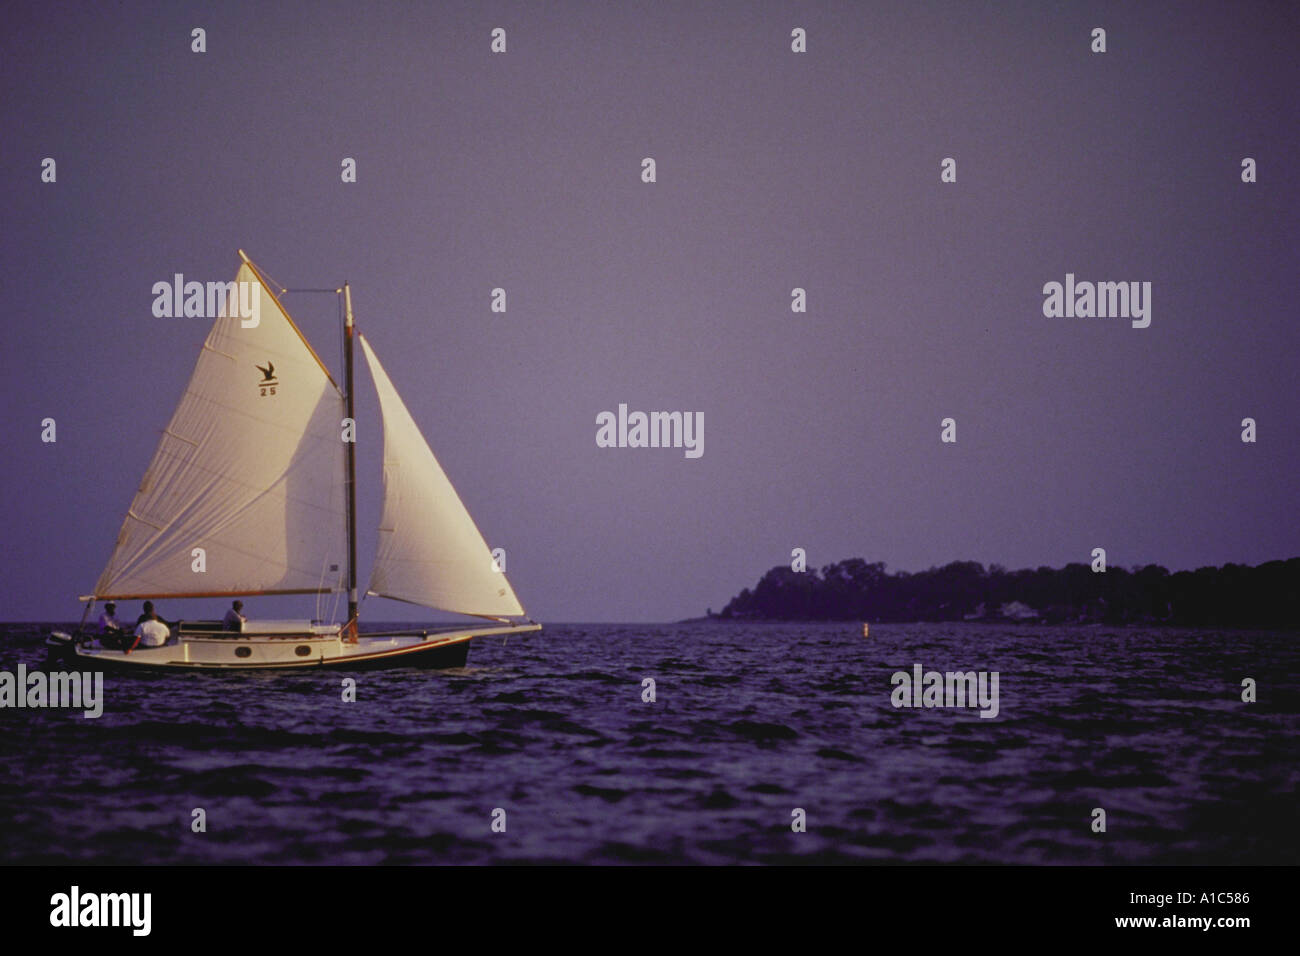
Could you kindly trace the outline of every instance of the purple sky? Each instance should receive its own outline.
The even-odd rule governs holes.
[[[507,548],[509,575],[526,609],[540,620],[664,620],[704,613],[804,546],[813,567],[856,555],[911,571],[961,558],[1015,567],[1083,561],[1100,545],[1113,565],[1253,563],[1300,554],[1296,475],[1300,157],[1300,9],[1293,4],[1049,4],[655,3],[264,4],[8,6],[0,40],[4,314],[4,619],[69,619],[99,574],[142,472],[185,384],[209,320],[153,318],[151,285],[177,272],[206,281],[234,278],[238,247],[291,288],[352,281],[357,318],[490,544]],[[1044,318],[1042,286],[1070,272],[1080,279],[1152,281],[1152,326],[1139,331],[1121,319]],[[704,412],[705,451],[597,448],[595,415],[623,402],[632,409]],[[368,576],[380,490],[376,400],[360,370],[361,578]],[[285,302],[329,365],[339,367],[335,303],[327,296],[289,296]],[[257,601],[255,616],[311,611],[307,598]],[[420,609],[372,599],[371,619],[423,619]],[[940,184],[940,159],[957,158],[958,183]],[[507,29],[508,54],[489,53],[489,31]],[[358,183],[340,183],[342,157],[357,158]],[[789,52],[794,26],[808,30],[808,54]],[[958,443],[940,443],[940,419],[957,419]],[[508,313],[488,311],[494,286],[508,290]],[[808,314],[790,312],[793,287],[808,289]],[[207,29],[207,54],[190,53],[192,27]],[[1259,183],[1240,182],[1244,156],[1258,160]],[[57,184],[39,182],[43,157],[57,159]],[[39,441],[43,417],[58,420],[57,444]],[[1258,420],[1258,444],[1239,441],[1245,416]],[[1094,26],[1106,28],[1108,53],[1089,52]],[[639,181],[644,156],[656,158],[658,183]]]

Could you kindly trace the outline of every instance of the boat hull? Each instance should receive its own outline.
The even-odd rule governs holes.
[[[311,633],[282,635],[231,634],[181,635],[161,647],[137,648],[131,652],[104,647],[96,640],[60,632],[52,632],[46,643],[51,660],[67,667],[120,672],[197,671],[210,672],[327,669],[362,671],[398,668],[451,669],[466,666],[470,643],[474,638],[517,634],[539,631],[542,625],[530,624],[438,632],[401,632],[361,634],[355,642],[341,639],[338,634]]]

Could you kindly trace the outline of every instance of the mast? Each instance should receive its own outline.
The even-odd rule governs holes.
[[[353,355],[354,351],[354,325],[349,283],[345,281],[343,288],[345,307],[344,347],[345,359],[346,416],[353,424],[352,441],[346,443],[347,534],[348,556],[348,626],[352,639],[356,637],[358,606],[356,542],[356,497],[355,432]]]

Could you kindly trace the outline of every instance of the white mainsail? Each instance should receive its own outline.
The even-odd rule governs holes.
[[[368,589],[370,593],[459,613],[484,616],[517,616],[525,613],[504,574],[495,570],[488,547],[392,383],[364,336],[358,335],[380,399],[384,435],[383,504],[376,560]]]
[[[235,280],[254,284],[259,307],[256,327],[242,327],[237,290],[229,298],[225,317],[217,318],[204,344],[188,386],[161,439],[123,523],[113,555],[95,587],[97,598],[117,598],[337,591],[346,559],[341,392],[292,322],[246,261]],[[201,571],[194,549],[203,548]]]

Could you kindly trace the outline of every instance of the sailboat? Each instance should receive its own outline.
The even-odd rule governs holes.
[[[76,667],[203,671],[464,666],[472,638],[540,631],[541,625],[526,617],[519,600],[365,336],[355,329],[349,284],[337,289],[343,309],[344,385],[341,389],[273,291],[277,286],[242,252],[234,287],[221,283],[229,295],[200,352],[194,371],[128,509],[111,556],[86,603],[80,628],[50,633],[46,645],[54,657]],[[358,625],[355,422],[353,356],[358,341],[378,395],[383,427],[383,498],[377,549],[367,593],[493,622],[413,630],[361,632]],[[313,620],[236,621],[232,630],[221,621],[177,621],[164,645],[149,647],[104,638],[85,627],[96,602],[316,594],[318,603],[347,591],[347,619],[340,624]],[[240,289],[253,312],[241,310]]]

